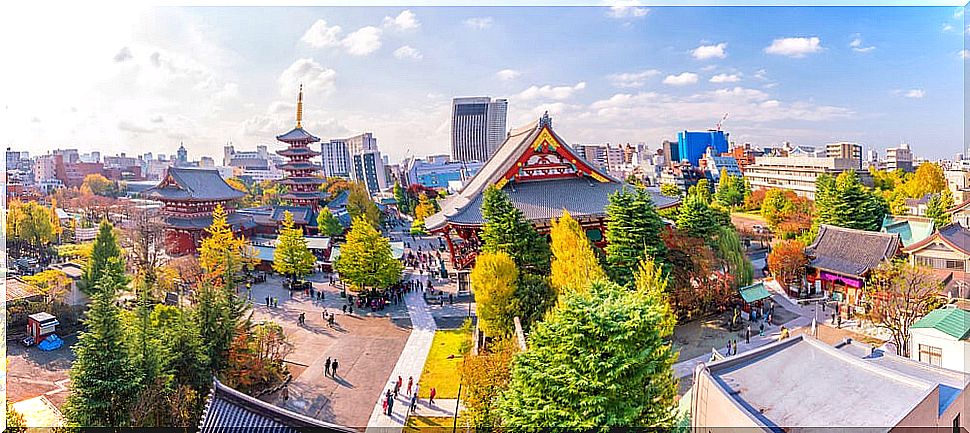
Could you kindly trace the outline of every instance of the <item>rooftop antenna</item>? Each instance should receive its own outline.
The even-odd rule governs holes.
[[[296,128],[302,128],[302,124],[303,102],[303,87],[302,82],[300,85],[298,98],[297,111],[296,124]]]

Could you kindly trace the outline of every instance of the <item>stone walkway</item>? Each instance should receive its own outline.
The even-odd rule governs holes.
[[[408,377],[414,377],[414,383],[418,383],[431,347],[436,329],[435,321],[429,311],[421,291],[413,291],[405,294],[405,300],[411,321],[412,330],[398,361],[386,383],[388,388],[392,388],[392,383],[396,382],[399,375],[406,382]],[[401,432],[406,421],[410,401],[403,391],[395,400],[391,416],[386,415],[382,409],[383,391],[376,399],[375,405],[368,423],[367,432],[395,433]],[[411,279],[417,279],[424,282],[427,277],[411,275]]]

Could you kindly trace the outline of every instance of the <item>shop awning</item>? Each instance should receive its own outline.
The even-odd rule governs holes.
[[[763,283],[760,282],[755,284],[740,288],[739,293],[743,300],[747,303],[751,303],[771,297],[771,295],[765,287]]]

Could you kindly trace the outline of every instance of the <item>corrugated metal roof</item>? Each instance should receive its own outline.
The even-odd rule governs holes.
[[[928,328],[932,328],[951,336],[959,340],[966,339],[970,334],[970,312],[957,308],[943,308],[932,311],[911,325],[911,329]]]

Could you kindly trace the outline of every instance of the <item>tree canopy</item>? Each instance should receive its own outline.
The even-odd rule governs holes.
[[[911,265],[902,260],[883,263],[871,273],[868,283],[863,289],[870,306],[869,314],[874,323],[890,332],[898,355],[906,357],[910,356],[910,341],[909,329],[913,323],[940,305],[942,301],[940,296],[941,282],[926,268]]]
[[[365,185],[358,182],[354,182],[349,185],[349,193],[346,208],[353,221],[360,217],[362,217],[375,228],[380,227],[381,217],[380,210],[372,199]]]
[[[121,250],[119,246],[111,224],[107,220],[103,220],[100,225],[98,234],[96,236],[90,259],[88,261],[83,271],[82,279],[84,288],[89,291],[96,286],[101,279],[110,260],[115,259],[122,260]]]
[[[369,289],[384,289],[400,281],[403,268],[401,262],[394,257],[388,239],[384,237],[361,215],[353,220],[351,229],[347,236],[346,243],[340,248],[340,255],[334,265],[335,269],[343,280],[351,284],[353,290],[361,291]]]
[[[534,227],[524,218],[521,211],[514,206],[508,196],[493,185],[485,189],[482,204],[482,215],[485,223],[481,232],[482,250],[486,252],[504,251],[512,257],[518,267],[524,272],[542,275],[548,274],[550,266],[550,252],[548,242],[535,231]]]
[[[340,222],[332,213],[329,208],[323,206],[317,216],[317,225],[319,233],[331,237],[343,234],[344,229]]]
[[[816,185],[815,203],[816,211],[816,224],[826,224],[848,228],[872,231],[878,231],[884,217],[888,211],[888,207],[883,197],[872,192],[860,182],[855,172],[850,170],[842,173],[836,178],[824,174],[817,177]]]
[[[286,210],[274,252],[273,269],[280,274],[288,276],[294,281],[299,277],[309,274],[313,271],[316,260],[308,248],[302,229],[294,226],[293,214]]]
[[[600,265],[589,239],[578,222],[566,210],[561,217],[552,221],[550,233],[551,242],[550,246],[553,257],[551,264],[551,285],[561,293],[567,290],[585,290],[593,281],[606,278],[605,273]]]
[[[952,216],[948,210],[954,206],[954,200],[952,192],[948,189],[944,189],[942,193],[934,194],[927,203],[927,208],[925,214],[926,217],[932,219],[937,228],[942,228],[952,222]]]
[[[643,259],[662,260],[666,253],[666,247],[661,238],[661,232],[664,228],[664,223],[661,219],[647,190],[643,188],[625,188],[611,195],[606,209],[608,216],[606,235],[606,261],[608,265],[608,272],[613,280],[622,285],[632,283],[635,266]]]
[[[207,236],[202,239],[199,251],[199,263],[208,278],[219,279],[221,284],[230,289],[235,288],[238,275],[245,269],[253,267],[255,260],[255,253],[244,237],[235,235],[227,220],[227,214],[221,205],[217,205],[213,212],[213,222],[206,230]]]
[[[575,291],[564,294],[561,305],[536,326],[529,336],[528,350],[515,356],[508,390],[503,393],[499,406],[504,425],[535,432],[549,426],[585,430],[618,427],[671,427],[675,416],[676,381],[671,370],[676,357],[669,341],[675,321],[665,298],[665,279],[653,262],[647,262],[638,271],[636,289],[632,291],[610,282],[600,281],[593,283],[588,291]]]
[[[513,318],[519,314],[515,300],[516,282],[519,276],[519,271],[512,257],[504,251],[482,252],[477,256],[474,267],[469,276],[475,294],[477,315],[480,322],[479,326],[486,335],[497,337],[510,336],[514,330]]]

